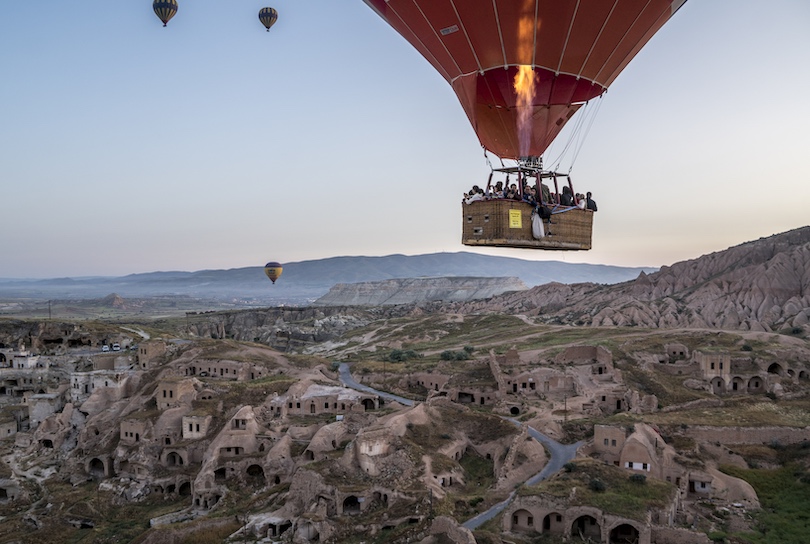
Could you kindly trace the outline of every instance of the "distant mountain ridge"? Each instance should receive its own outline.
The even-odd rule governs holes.
[[[512,277],[483,278],[461,277],[442,277],[438,278],[417,278],[384,280],[375,282],[341,283],[334,285],[327,294],[313,302],[313,305],[342,306],[377,306],[417,303],[433,301],[466,301],[493,297],[508,292],[526,291],[527,287],[520,279]]]
[[[413,256],[393,255],[378,257],[348,256],[290,263],[285,263],[282,278],[274,284],[269,283],[260,266],[221,270],[149,272],[118,277],[61,278],[38,280],[0,279],[0,297],[10,298],[71,299],[99,298],[115,293],[123,297],[178,296],[218,299],[249,299],[259,303],[278,304],[306,304],[324,295],[336,284],[427,277],[517,277],[529,287],[551,282],[570,283],[589,282],[611,284],[636,278],[641,272],[655,272],[655,268],[566,263],[557,261],[537,261],[460,252],[456,253],[437,253]]]

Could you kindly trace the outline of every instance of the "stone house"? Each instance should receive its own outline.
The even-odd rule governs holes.
[[[450,375],[441,373],[419,372],[409,376],[410,383],[414,383],[423,387],[429,391],[437,392],[444,389],[444,388],[450,379]]]
[[[713,492],[713,487],[712,483],[714,479],[711,475],[701,471],[693,471],[688,474],[688,492],[707,496],[711,496]]]
[[[19,351],[11,352],[10,357],[10,367],[19,370],[28,370],[48,368],[49,362],[48,358],[43,358],[27,350],[22,346]]]
[[[744,393],[754,394],[763,393],[772,389],[774,384],[779,383],[784,375],[786,374],[778,363],[771,364],[767,369],[761,368],[748,358],[733,359],[729,353],[704,353],[696,350],[692,356],[699,366],[701,377],[709,382],[710,390],[717,395],[723,394]]]
[[[96,370],[85,372],[71,372],[69,376],[70,389],[69,390],[69,395],[72,402],[79,404],[85,400],[94,392],[100,388],[106,388],[108,397],[112,400],[120,400],[128,395],[127,387],[127,379],[134,375],[135,371],[127,370],[105,369],[107,370]]]
[[[651,544],[652,528],[649,514],[646,520],[641,521],[607,513],[597,508],[589,506],[570,506],[563,501],[554,497],[542,495],[532,496],[518,496],[505,510],[502,519],[502,530],[508,533],[515,533],[528,536],[537,535],[547,535],[567,540],[574,538],[597,542],[630,542],[638,544]]]
[[[29,415],[29,424],[31,429],[34,429],[44,420],[53,415],[62,411],[65,405],[64,386],[63,391],[56,393],[35,394],[31,396],[28,403]]]
[[[675,462],[676,454],[675,449],[666,444],[660,434],[647,424],[636,423],[630,433],[623,427],[607,425],[594,425],[593,452],[597,457],[610,464],[651,477],[673,483],[680,487],[682,477],[686,474],[686,470]]]
[[[454,402],[461,404],[492,405],[496,403],[500,399],[500,395],[495,384],[489,385],[479,385],[475,386],[471,385],[466,387],[453,388],[449,391],[447,396]]]
[[[151,421],[144,419],[125,419],[121,421],[120,428],[120,443],[128,445],[137,445],[145,438],[152,427]]]
[[[158,340],[152,340],[148,341],[142,342],[138,345],[136,360],[138,366],[143,370],[148,370],[160,363],[167,350],[167,346],[165,342]]]
[[[183,440],[196,440],[204,438],[207,434],[210,426],[213,419],[212,416],[204,413],[192,413],[182,417],[182,436]]]
[[[0,440],[7,438],[13,437],[17,433],[18,429],[18,423],[14,417],[10,414],[3,412],[0,416]]]
[[[181,369],[185,376],[211,377],[237,381],[244,381],[260,379],[266,376],[269,373],[265,367],[251,363],[227,360],[206,360],[202,361],[194,361],[186,365]]]
[[[174,378],[170,378],[161,381],[158,385],[155,395],[157,406],[159,410],[164,410],[186,404],[190,405],[196,396],[196,391],[194,383],[191,379]]]
[[[672,363],[679,360],[685,360],[690,358],[690,353],[688,347],[681,343],[669,343],[664,345],[664,349],[669,362]]]
[[[574,394],[576,389],[575,380],[573,376],[566,376],[564,372],[560,370],[546,367],[538,367],[513,376],[503,375],[504,384],[507,394],[530,395],[566,394]]]
[[[309,384],[296,384],[285,394],[274,398],[269,402],[275,416],[300,415],[339,414],[351,412],[362,412],[378,409],[380,405],[379,396],[343,387]]]

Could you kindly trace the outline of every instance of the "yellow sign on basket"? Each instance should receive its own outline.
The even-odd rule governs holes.
[[[509,228],[518,229],[522,229],[522,211],[518,209],[509,209]]]

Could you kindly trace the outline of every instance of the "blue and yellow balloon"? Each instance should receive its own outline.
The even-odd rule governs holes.
[[[264,270],[266,275],[274,284],[277,279],[281,276],[283,269],[282,265],[277,262],[270,262],[265,265]]]
[[[277,21],[278,17],[277,11],[273,8],[269,7],[265,7],[260,10],[258,16],[260,21],[266,28],[268,32],[273,25]]]
[[[153,9],[155,13],[163,23],[163,26],[166,27],[169,20],[176,14],[178,7],[177,0],[154,0],[153,5]]]

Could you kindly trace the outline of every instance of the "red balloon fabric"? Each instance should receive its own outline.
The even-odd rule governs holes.
[[[541,156],[566,123],[585,102],[602,94],[637,53],[687,0],[363,0],[423,55],[452,86],[481,143],[486,149],[503,158]],[[527,68],[531,93],[522,103],[515,83],[517,74]],[[521,131],[522,118],[529,122]]]

